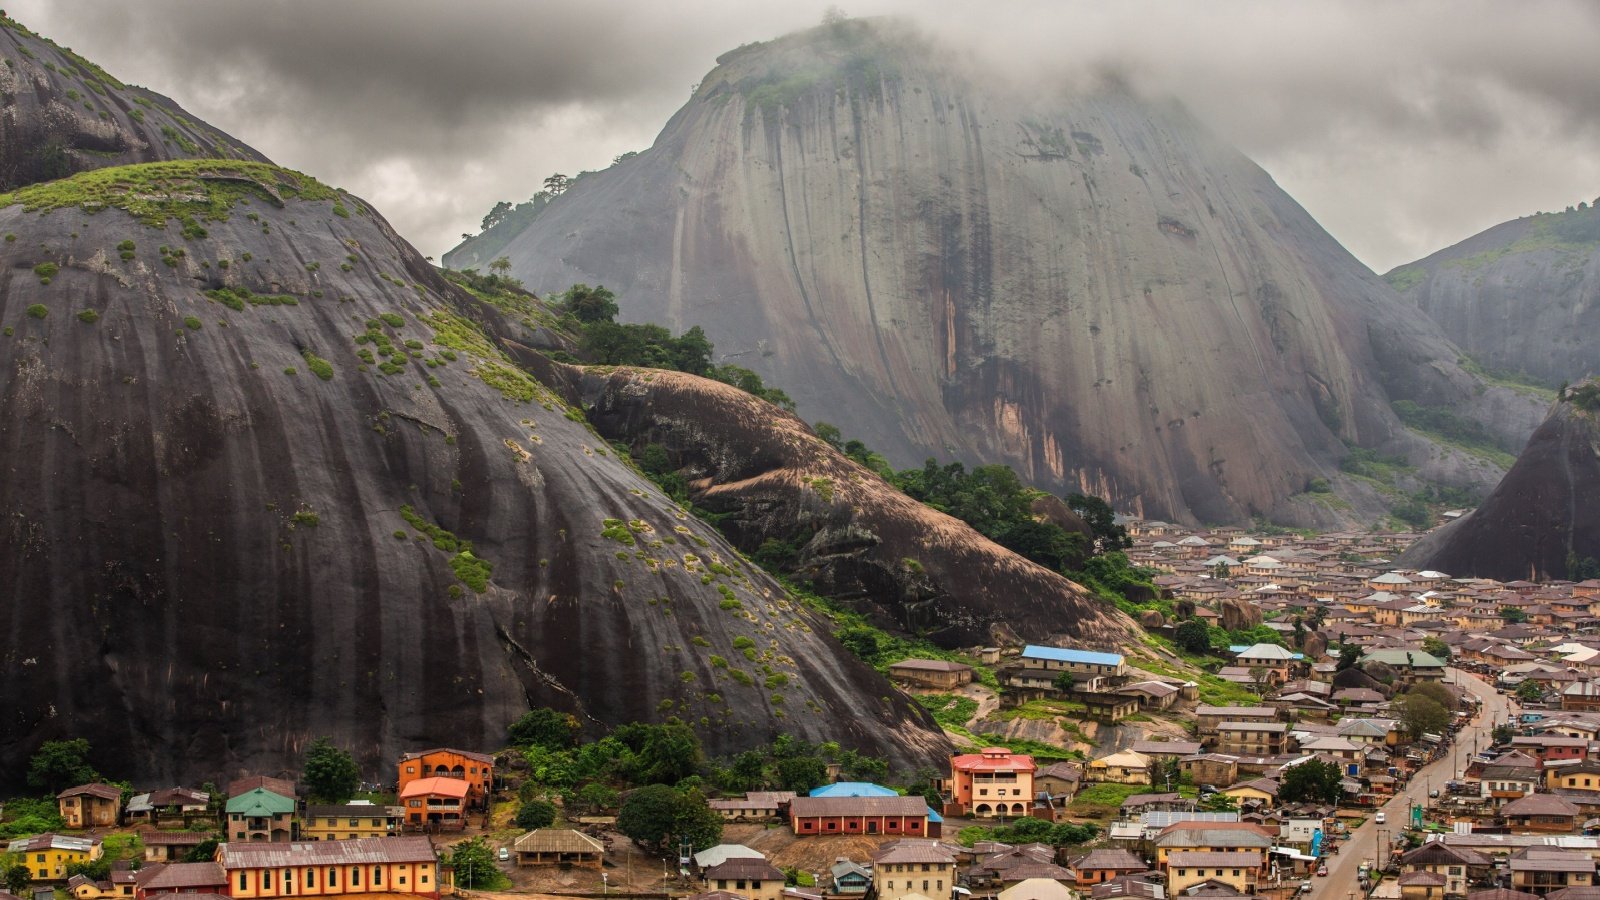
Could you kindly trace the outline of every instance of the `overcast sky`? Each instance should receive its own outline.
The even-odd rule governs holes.
[[[550,173],[602,168],[621,152],[646,148],[721,52],[818,23],[831,2],[807,0],[563,0],[9,0],[6,10],[25,24],[96,61],[122,79],[155,89],[276,160],[367,197],[425,253],[439,256],[478,223],[494,201],[527,199]],[[1504,220],[1600,196],[1600,4],[1579,0],[1384,0],[1380,2],[1069,2],[1062,0],[836,0],[849,15],[900,14],[973,48],[980,56],[1042,81],[1070,81],[1113,69],[1147,93],[1176,95],[1213,128],[1257,160],[1337,238],[1380,273]]]

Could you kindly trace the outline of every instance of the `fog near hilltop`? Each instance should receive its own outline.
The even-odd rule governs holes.
[[[1574,0],[1519,2],[1120,2],[1111,4],[1026,0],[981,5],[938,0],[875,0],[840,4],[849,15],[900,15],[949,42],[953,53],[1045,95],[1111,74],[1152,96],[1172,95],[1261,164],[1341,241],[1378,272],[1421,256],[1498,222],[1600,196],[1600,6]],[[670,4],[600,0],[560,3],[490,0],[448,4],[410,0],[263,3],[258,0],[13,0],[5,9],[20,21],[91,58],[122,79],[155,88],[276,160],[366,196],[427,254],[441,255],[498,200],[524,201],[551,172],[603,168],[619,153],[645,148],[721,52],[819,23],[830,4],[699,0]]]

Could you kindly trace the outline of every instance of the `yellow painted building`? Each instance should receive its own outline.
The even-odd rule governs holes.
[[[18,862],[26,866],[34,881],[65,881],[68,877],[66,868],[69,863],[88,862],[101,858],[104,848],[99,838],[77,837],[46,833],[13,841],[7,846],[8,852],[14,855]]]
[[[334,806],[308,806],[301,824],[300,833],[304,839],[313,841],[344,840],[393,836],[400,834],[404,811],[402,807],[364,804],[349,804]]]
[[[442,888],[437,857],[427,837],[386,837],[351,840],[281,843],[229,843],[219,846],[217,859],[226,872],[229,896],[238,900],[285,897],[332,896],[367,893],[412,894],[438,899]]]
[[[1210,852],[1200,851],[1174,851],[1169,854],[1167,866],[1168,889],[1176,896],[1188,888],[1206,881],[1215,881],[1227,884],[1242,894],[1249,895],[1254,893],[1260,876],[1261,858],[1257,853],[1242,851]]]

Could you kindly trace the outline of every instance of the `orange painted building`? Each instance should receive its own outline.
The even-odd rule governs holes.
[[[1036,766],[1031,756],[1013,754],[1007,749],[990,747],[976,753],[952,757],[950,791],[953,802],[963,811],[977,817],[1012,816],[1025,815],[1032,805],[1034,793],[1033,780]]]
[[[268,898],[317,896],[344,896],[366,893],[419,895],[434,900],[453,889],[447,871],[441,871],[429,838],[419,836],[294,843],[227,843],[219,845],[216,862],[225,873],[227,896],[241,900]]]
[[[488,796],[493,786],[493,757],[485,754],[446,748],[438,748],[404,755],[398,763],[397,791],[403,795],[409,783],[422,778],[452,778],[466,782],[468,786],[467,805],[473,808],[487,808]]]
[[[405,811],[405,826],[410,827],[430,827],[447,830],[459,830],[466,825],[465,813],[469,788],[468,783],[459,779],[441,777],[418,778],[405,786],[399,794],[401,805]]]

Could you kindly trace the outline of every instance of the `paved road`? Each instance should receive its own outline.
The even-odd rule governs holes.
[[[1357,876],[1360,863],[1374,864],[1379,851],[1390,847],[1404,827],[1411,803],[1427,804],[1430,789],[1443,789],[1445,782],[1459,778],[1474,751],[1490,745],[1493,726],[1504,722],[1512,712],[1512,704],[1489,684],[1468,673],[1450,668],[1445,681],[1464,686],[1483,700],[1481,713],[1457,734],[1449,752],[1417,773],[1405,790],[1381,808],[1386,813],[1386,824],[1378,825],[1371,816],[1347,841],[1340,842],[1339,853],[1330,857],[1329,876],[1312,878],[1314,886],[1311,896],[1317,900],[1351,900],[1361,896]]]

